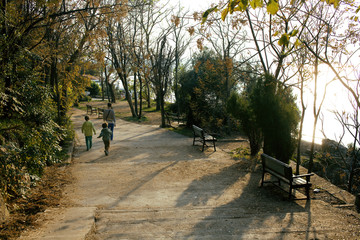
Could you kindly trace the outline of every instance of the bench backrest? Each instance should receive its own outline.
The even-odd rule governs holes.
[[[266,154],[262,154],[261,156],[262,160],[262,163],[264,170],[273,174],[287,182],[291,181],[292,179],[292,170],[291,166],[276,159]]]
[[[200,128],[194,125],[192,125],[193,129],[195,135],[200,137],[204,137],[204,133],[203,129]]]

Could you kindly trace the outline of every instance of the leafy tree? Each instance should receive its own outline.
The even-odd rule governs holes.
[[[25,181],[24,177],[27,173],[31,176],[41,176],[45,166],[55,163],[60,161],[61,145],[66,133],[64,129],[55,123],[56,115],[56,109],[51,99],[49,89],[40,86],[35,82],[28,78],[23,85],[22,89],[16,92],[13,91],[11,95],[0,94],[1,101],[0,115],[1,119],[0,124],[0,157],[0,188],[4,196],[16,196],[21,193],[20,191],[24,186]],[[4,119],[3,116],[5,115],[3,106],[9,101],[13,101],[10,118]]]
[[[210,50],[205,49],[193,58],[193,67],[190,71],[181,72],[180,77],[180,101],[189,105],[183,109],[188,109],[187,118],[189,125],[194,124],[200,125],[201,127],[213,130],[218,130],[222,127],[227,117],[226,108],[227,95],[225,89],[227,88],[225,75],[226,75],[225,69],[232,69],[232,63],[228,61],[225,61]]]
[[[82,1],[71,4],[58,0],[53,1],[3,1],[0,5],[0,129],[0,186],[2,194],[9,196],[18,194],[26,175],[40,175],[46,165],[57,162],[61,159],[59,155],[65,136],[72,133],[63,129],[69,128],[66,112],[74,101],[83,91],[88,83],[87,79],[82,75],[92,52],[92,43],[103,17],[110,17],[121,12],[121,8],[125,8],[121,0],[116,2],[90,1]],[[89,54],[84,55],[85,49]]]
[[[187,125],[188,127],[194,124],[194,119],[191,107],[190,108],[191,101],[195,98],[195,94],[193,90],[198,83],[194,69],[188,70],[183,66],[184,67],[181,67],[178,76],[179,81],[178,96],[176,99],[176,106],[177,104],[181,110],[182,108],[184,112],[187,117],[186,116],[187,121]]]
[[[297,131],[297,125],[299,121],[299,111],[296,105],[294,96],[292,95],[291,90],[280,83],[271,75],[266,74],[261,78],[259,78],[250,97],[257,120],[262,130],[264,138],[264,145],[263,149],[265,153],[275,157],[280,160],[287,163],[291,158],[296,146],[295,142],[295,138]]]
[[[244,55],[244,51],[246,48],[245,43],[247,42],[246,37],[246,33],[243,27],[242,22],[245,20],[238,16],[231,16],[223,21],[216,17],[209,19],[204,24],[199,27],[198,34],[202,37],[199,39],[199,43],[209,43],[218,56],[220,56],[225,61],[231,61],[237,59],[245,59]],[[233,67],[229,64],[229,69],[225,68],[225,73],[226,89],[223,90],[226,91],[227,97],[229,97],[231,91],[234,86],[235,82],[231,80],[233,72]]]
[[[222,20],[227,19],[229,13],[240,17],[245,15],[253,37],[253,41],[261,63],[265,72],[270,73],[270,67],[275,66],[274,76],[277,80],[283,78],[284,67],[293,64],[285,61],[288,55],[292,55],[300,48],[307,48],[309,56],[314,56],[315,73],[314,77],[316,80],[318,73],[317,68],[321,63],[325,64],[333,71],[337,78],[342,84],[353,96],[359,107],[360,103],[352,87],[340,73],[346,71],[346,64],[348,64],[359,49],[358,43],[359,35],[357,30],[359,26],[358,21],[358,16],[360,7],[355,5],[352,1],[315,1],[311,0],[303,1],[270,1],[266,2],[253,0],[249,1],[234,1],[222,3],[205,11],[202,17],[203,23],[207,21],[211,13],[220,10]],[[314,132],[315,134],[316,122],[320,112],[321,106],[316,106],[317,102],[314,99],[314,113],[315,117],[314,126]],[[269,65],[267,57],[271,50],[276,60]],[[311,172],[311,163],[309,170]],[[262,47],[260,43],[264,43]],[[286,79],[283,80],[284,84]]]
[[[100,94],[101,89],[100,88],[98,84],[94,82],[91,82],[91,83],[90,87],[87,87],[87,91],[91,92],[90,93],[91,98],[92,97],[99,96]]]
[[[249,93],[244,91],[241,95],[233,91],[227,103],[227,112],[231,114],[235,118],[240,120],[242,129],[245,133],[249,139],[251,155],[254,156],[259,152],[262,146],[263,136],[260,125],[257,120],[251,101],[249,97]]]

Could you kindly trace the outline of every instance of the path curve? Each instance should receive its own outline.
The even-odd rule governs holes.
[[[70,169],[74,178],[73,183],[66,187],[62,207],[50,209],[44,213],[45,223],[35,231],[24,234],[20,239],[28,240],[33,239],[158,239],[356,239],[360,234],[358,218],[347,211],[337,209],[319,200],[303,201],[287,201],[274,189],[269,187],[259,188],[260,175],[259,164],[248,162],[232,160],[227,149],[220,144],[215,153],[211,147],[202,152],[200,147],[192,146],[192,139],[155,126],[143,125],[121,121],[117,122],[109,156],[104,155],[102,141],[94,137],[91,151],[86,151],[84,138],[80,131],[85,112],[78,110],[73,110],[72,118],[77,135],[76,149]],[[96,126],[97,134],[100,132],[102,119],[91,119]]]

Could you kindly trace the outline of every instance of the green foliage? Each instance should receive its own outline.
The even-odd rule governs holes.
[[[300,120],[299,111],[296,105],[295,100],[290,89],[284,86],[271,75],[265,73],[265,76],[259,79],[250,97],[253,108],[257,121],[261,127],[264,138],[264,152],[282,161],[287,163],[291,157],[296,147],[295,136],[297,136],[297,126]]]
[[[269,0],[267,4],[267,12],[273,15],[277,13],[279,9],[279,5],[277,0]]]
[[[193,130],[190,128],[188,128],[184,126],[180,126],[175,128],[170,128],[170,130],[179,134],[189,137],[193,137]]]
[[[246,159],[247,158],[251,155],[253,155],[249,152],[248,148],[245,148],[241,147],[236,149],[231,152],[232,153],[232,157],[237,160],[244,158]]]
[[[209,130],[217,131],[222,127],[227,116],[226,113],[226,97],[227,88],[225,78],[226,80],[226,74],[225,69],[230,68],[227,62],[223,60],[212,52],[207,50],[205,50],[193,58],[193,69],[188,71],[182,70],[179,74],[179,82],[180,86],[179,91],[179,100],[180,108],[186,110],[187,119],[187,123],[189,126],[193,124],[198,125]]]
[[[50,165],[59,162],[62,149],[61,145],[67,133],[62,127],[55,123],[56,113],[55,106],[48,89],[41,86],[33,79],[24,79],[24,83],[21,89],[17,92],[13,91],[1,92],[1,99],[0,104],[8,106],[0,109],[0,185],[1,193],[6,197],[19,195],[27,184],[29,180],[29,176],[41,176],[46,165]],[[11,113],[5,112],[10,105]]]
[[[180,86],[179,93],[179,101],[181,109],[186,109],[187,123],[189,125],[195,124],[212,131],[217,131],[224,126],[224,122],[227,117],[226,110],[227,92],[226,69],[231,69],[232,67],[231,63],[225,61],[212,52],[207,50],[205,50],[195,57],[193,61],[193,69],[188,71],[181,71],[179,74],[179,82]]]
[[[79,96],[79,101],[82,102],[90,102],[92,99],[90,96],[82,95]]]
[[[266,9],[269,14],[274,15],[279,11],[279,0],[269,0],[266,5],[262,4],[265,2],[262,0],[229,0],[226,5],[216,6],[208,9],[203,13],[202,18],[202,24],[206,22],[208,18],[211,13],[220,11],[221,9],[221,17],[223,21],[224,21],[227,16],[228,13],[233,14],[231,13],[238,12],[244,12],[250,6],[254,9],[264,7],[266,6]],[[340,1],[338,0],[321,0],[326,2],[327,4],[332,5],[336,8],[340,6]],[[298,2],[296,3],[296,2],[292,0],[291,4],[297,4],[299,8],[302,3],[305,3],[305,1]],[[359,11],[360,7],[356,10],[356,14]],[[345,0],[345,4],[347,4],[346,2]]]
[[[91,82],[91,83],[90,87],[87,87],[86,90],[90,92],[90,96],[92,97],[99,96],[101,91],[101,90],[98,84],[94,82]]]
[[[240,120],[242,129],[245,133],[249,139],[250,145],[251,155],[254,156],[260,151],[262,144],[263,137],[261,129],[256,117],[252,104],[249,97],[248,93],[244,91],[241,96],[235,92],[232,93],[227,103],[227,112],[231,114],[236,119]]]

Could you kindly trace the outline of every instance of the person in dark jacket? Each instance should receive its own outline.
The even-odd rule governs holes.
[[[100,138],[101,136],[104,143],[105,148],[105,152],[104,150],[106,157],[109,153],[110,143],[110,139],[112,135],[112,133],[110,129],[109,129],[107,124],[105,123],[102,124],[102,129],[100,135],[97,137]]]
[[[103,120],[107,123],[108,127],[111,131],[112,132],[111,139],[112,141],[113,139],[113,134],[114,128],[116,125],[115,113],[113,109],[112,108],[112,104],[110,103],[108,103],[108,109],[104,110],[103,116]]]

